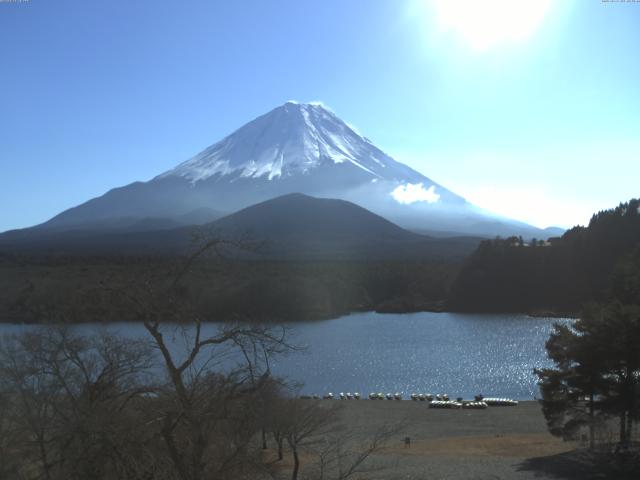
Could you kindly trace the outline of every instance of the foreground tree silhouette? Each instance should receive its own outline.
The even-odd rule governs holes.
[[[238,245],[216,239],[208,241],[176,266],[173,274],[150,268],[144,277],[133,278],[126,288],[111,289],[110,294],[121,298],[135,312],[149,336],[137,339],[108,334],[83,336],[80,329],[47,327],[3,339],[0,345],[0,478],[31,480],[156,480],[257,479],[272,475],[262,455],[269,433],[276,439],[281,460],[288,445],[294,457],[293,479],[304,473],[305,478],[343,479],[362,471],[365,459],[383,444],[380,436],[359,451],[351,444],[328,448],[335,424],[334,404],[293,399],[286,392],[284,383],[270,375],[270,358],[295,348],[288,344],[286,329],[232,321],[221,326],[207,325],[191,305],[181,282],[197,259],[210,250],[219,253],[219,248]],[[317,476],[311,465],[300,462],[299,450],[322,459],[323,470]],[[322,444],[322,451],[312,450]]]
[[[25,478],[66,479],[102,478],[114,474],[123,479],[141,478],[149,469],[150,445],[142,416],[136,414],[136,405],[152,388],[147,374],[151,364],[151,354],[146,345],[142,342],[107,334],[89,337],[73,333],[65,329],[51,327],[4,339],[0,351],[0,380],[5,398],[3,426],[8,443],[1,461],[3,469],[10,465],[14,475],[5,478]]]
[[[222,258],[224,250],[251,250],[255,245],[244,240],[221,239],[212,234],[200,237],[194,252],[178,265],[173,276],[162,279],[163,272],[148,272],[151,278],[120,293],[127,296],[131,307],[135,308],[162,359],[168,380],[161,390],[161,398],[154,412],[160,435],[177,474],[181,480],[200,480],[204,478],[237,478],[255,466],[257,454],[252,450],[252,440],[263,424],[259,416],[262,395],[271,390],[269,360],[274,355],[281,354],[293,348],[286,340],[286,329],[282,327],[266,327],[245,322],[229,322],[221,328],[205,328],[202,317],[190,304],[182,282],[198,259],[212,255],[216,259]],[[166,334],[182,339],[183,351],[172,349]],[[222,365],[233,350],[238,354],[234,365],[225,369]]]
[[[304,401],[297,399],[292,399],[286,402],[287,422],[284,427],[285,435],[286,440],[290,448],[293,459],[293,467],[291,479],[297,480],[300,467],[300,450],[318,441],[333,425],[337,420],[337,405],[324,406],[312,401]]]
[[[343,480],[363,471],[368,458],[380,449],[399,427],[382,429],[365,445],[358,448],[351,443],[347,449],[335,434],[338,429],[338,410],[332,405],[325,405],[287,397],[284,384],[271,376],[270,358],[298,349],[287,341],[287,330],[283,327],[268,327],[244,322],[227,324],[217,331],[207,331],[198,312],[191,308],[182,288],[182,281],[198,259],[212,253],[219,261],[227,250],[254,250],[257,244],[243,239],[230,241],[205,234],[203,243],[189,256],[162,292],[148,286],[160,284],[157,278],[143,284],[144,291],[135,293],[131,300],[132,306],[140,308],[139,314],[162,356],[169,381],[161,398],[171,400],[157,410],[160,432],[168,453],[181,480],[201,480],[205,478],[239,478],[243,475],[255,475],[262,470],[257,458],[266,445],[266,434],[269,429],[276,440],[279,460],[283,459],[283,442],[287,442],[293,458],[292,479],[297,479],[301,468],[299,453],[302,448],[320,457],[324,466],[314,478]],[[173,336],[177,331],[187,347],[180,359],[171,349],[165,338],[167,318],[176,324]],[[223,374],[210,367],[220,365],[230,348],[239,353],[239,362],[235,368]],[[325,446],[321,454],[311,449],[321,443]],[[259,445],[253,441],[259,434],[261,438]]]
[[[126,288],[113,289],[109,294],[120,296],[141,320],[150,338],[137,340],[109,335],[84,336],[71,329],[44,328],[6,339],[0,349],[0,416],[9,420],[0,426],[10,441],[0,443],[1,471],[16,472],[26,479],[98,479],[199,480],[205,478],[239,478],[260,473],[261,469],[252,441],[263,422],[258,421],[258,400],[267,381],[271,382],[268,360],[270,356],[288,349],[284,329],[264,327],[246,323],[229,323],[221,328],[206,327],[184,292],[182,281],[196,260],[211,251],[216,252],[223,244],[232,246],[236,243],[213,239],[205,242],[191,255],[176,263],[173,274],[150,268],[144,277],[133,278]]]
[[[629,444],[633,433],[634,421],[638,418],[639,410],[638,400],[640,376],[640,306],[637,302],[640,297],[640,249],[636,249],[634,253],[624,258],[616,270],[612,284],[611,301],[607,304],[586,306],[581,317],[573,326],[557,325],[546,345],[549,357],[555,362],[557,368],[536,370],[540,383],[543,410],[551,433],[565,437],[574,437],[582,427],[588,426],[590,431],[590,448],[594,447],[594,426],[613,415],[619,417],[619,443]]]

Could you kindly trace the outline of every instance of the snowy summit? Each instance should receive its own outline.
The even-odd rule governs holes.
[[[58,228],[79,226],[129,223],[142,220],[142,226],[161,220],[166,223],[203,222],[215,215],[234,212],[252,205],[284,195],[299,193],[317,197],[347,200],[408,228],[434,231],[501,234],[533,228],[526,225],[513,225],[509,219],[499,219],[479,210],[459,196],[408,166],[396,161],[361,135],[321,103],[300,103],[290,101],[251,121],[188,160],[146,182],[137,182],[111,190],[105,194],[59,214],[44,225]],[[506,223],[502,229],[496,227],[496,220]]]
[[[319,103],[301,103],[290,101],[243,126],[230,135],[159,177],[179,176],[195,183],[216,176],[235,176],[243,178],[265,178],[270,180],[302,174],[311,174],[313,170],[329,164],[349,164],[367,174],[371,179],[406,180],[407,168],[397,162],[355,131],[330,110]]]

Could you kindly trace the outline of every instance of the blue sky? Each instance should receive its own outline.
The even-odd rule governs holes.
[[[591,213],[640,195],[640,4],[597,0],[524,2],[514,9],[502,0],[485,0],[468,4],[459,0],[443,4],[440,0],[206,1],[112,0],[106,1],[20,0],[0,4],[0,231],[32,225],[117,186],[148,179],[178,164],[253,118],[290,99],[324,102],[386,152],[482,207],[541,226],[586,223]]]

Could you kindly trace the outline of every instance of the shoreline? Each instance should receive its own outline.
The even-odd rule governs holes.
[[[576,320],[580,318],[579,314],[574,313],[547,311],[516,312],[498,311],[464,311],[458,310],[430,308],[397,310],[393,309],[383,309],[371,308],[373,309],[359,310],[359,309],[338,313],[335,316],[303,318],[298,320],[284,320],[280,321],[272,320],[249,320],[239,323],[253,324],[276,325],[293,325],[305,322],[319,322],[335,320],[355,314],[365,314],[370,313],[384,315],[390,314],[403,315],[407,315],[421,313],[443,313],[463,315],[509,315],[524,316],[534,318],[567,319]],[[80,322],[51,322],[23,321],[16,319],[10,319],[0,318],[0,325],[32,325],[36,326],[59,325],[86,325],[90,324],[103,325],[108,325],[122,323],[132,324],[141,323],[141,320],[134,319],[126,320],[91,320]],[[203,323],[211,324],[216,323],[233,323],[212,319],[204,319]]]

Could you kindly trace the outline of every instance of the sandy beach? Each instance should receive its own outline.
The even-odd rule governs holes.
[[[521,402],[517,407],[491,407],[485,410],[445,410],[428,408],[428,402],[401,401],[341,400],[319,401],[325,403],[341,403],[341,419],[347,431],[354,435],[356,439],[364,441],[385,425],[402,424],[399,432],[390,439],[386,447],[372,457],[370,462],[377,467],[374,471],[358,478],[377,479],[470,479],[479,480],[516,479],[520,480],[629,478],[593,467],[585,458],[584,448],[576,442],[565,442],[549,434],[539,403],[532,401]],[[286,472],[287,454],[279,472]],[[410,436],[411,443],[408,448],[403,441]]]
[[[396,440],[392,439],[384,450],[374,460],[393,467],[380,474],[380,478],[429,479],[521,479],[558,478],[554,476],[540,476],[544,472],[527,470],[527,460],[561,454],[572,449],[576,446],[549,435],[539,404],[535,402],[522,402],[516,407],[492,407],[485,410],[445,410],[428,408],[427,402],[399,401],[345,401],[343,419],[349,428],[359,432],[365,437],[372,434],[384,424],[403,423],[402,433]],[[410,437],[411,445],[407,448],[404,444],[404,436]]]

